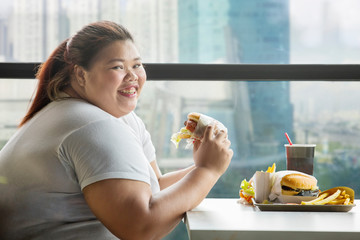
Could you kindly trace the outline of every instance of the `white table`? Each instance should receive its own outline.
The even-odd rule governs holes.
[[[327,239],[325,240],[338,239],[344,239],[349,240],[353,239],[360,240],[360,200],[355,200],[356,206],[348,212],[303,212],[265,211],[261,211],[256,207],[237,203],[238,199],[212,199],[208,198],[203,201],[194,209],[186,213],[185,222],[191,240],[205,240],[219,239],[224,240],[228,239],[234,240],[238,239],[247,240],[255,239],[296,240]]]

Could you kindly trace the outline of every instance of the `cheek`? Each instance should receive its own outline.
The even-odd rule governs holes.
[[[147,77],[145,69],[142,67],[138,68],[138,69],[136,73],[137,74],[139,78],[143,79],[143,81],[145,81]]]
[[[107,87],[116,87],[120,84],[121,84],[125,76],[125,74],[115,73],[111,73],[109,74],[108,74],[104,77],[103,81],[105,81],[105,84],[109,86]]]
[[[140,86],[140,90],[141,90],[147,79],[147,76],[145,70],[144,70],[138,73],[138,82]]]

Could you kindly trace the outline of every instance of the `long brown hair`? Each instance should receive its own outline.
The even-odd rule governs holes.
[[[19,126],[23,125],[50,102],[60,99],[59,95],[64,89],[70,85],[71,76],[75,65],[80,66],[87,70],[91,67],[90,63],[93,58],[98,52],[111,43],[118,40],[130,40],[134,42],[133,38],[129,31],[121,25],[108,21],[100,21],[88,25],[83,28],[72,37],[64,41],[53,51],[49,57],[39,68],[35,77],[38,79],[38,87],[33,101],[27,113],[21,122]]]

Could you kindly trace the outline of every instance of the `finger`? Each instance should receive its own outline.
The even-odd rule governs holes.
[[[214,127],[213,125],[208,125],[205,130],[204,134],[204,138],[203,138],[205,141],[209,139],[211,139]]]
[[[216,136],[215,137],[216,140],[221,140],[222,141],[227,138],[227,132],[223,131],[225,130],[220,130]]]
[[[234,153],[232,149],[229,149],[229,154],[230,158],[232,158]]]
[[[231,146],[231,141],[230,140],[226,138],[224,141],[224,144],[227,148]]]
[[[232,142],[227,139],[223,140],[225,141],[220,142],[223,148],[228,149],[230,149],[231,143]]]

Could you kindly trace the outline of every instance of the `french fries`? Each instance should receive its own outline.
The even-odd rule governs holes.
[[[346,187],[337,187],[325,191],[321,193],[320,194],[316,199],[309,201],[304,202],[303,200],[301,203],[303,205],[346,205],[353,204],[354,198],[354,193],[353,189]]]
[[[319,195],[319,197],[313,200],[305,202],[303,201],[300,203],[303,205],[313,205],[317,202],[321,201],[322,200],[328,196],[328,193],[324,193],[324,194]]]
[[[338,189],[335,193],[327,197],[322,200],[315,202],[314,205],[323,205],[328,203],[336,199],[341,193],[340,189],[339,191]]]
[[[273,164],[270,168],[269,166],[266,172],[273,173],[274,173],[276,169],[276,165],[274,162]]]

